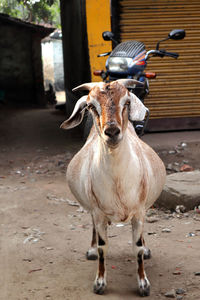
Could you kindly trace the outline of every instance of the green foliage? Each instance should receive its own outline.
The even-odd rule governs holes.
[[[1,0],[0,3],[0,12],[3,13],[18,17],[20,16],[20,12],[17,7],[17,1],[5,0]]]
[[[26,21],[38,23],[50,23],[58,28],[62,27],[60,25],[60,1],[58,0],[0,0],[0,12],[3,13],[11,15],[11,16],[19,18]]]

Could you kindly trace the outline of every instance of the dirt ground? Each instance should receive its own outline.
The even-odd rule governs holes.
[[[38,299],[69,300],[106,299],[113,300],[138,299],[135,265],[131,247],[131,228],[129,224],[118,225],[113,223],[109,229],[109,248],[107,262],[108,287],[104,296],[93,295],[92,286],[96,271],[96,261],[86,261],[85,254],[90,243],[91,233],[91,217],[79,207],[74,205],[74,199],[65,183],[65,172],[67,164],[74,154],[82,145],[78,131],[64,132],[58,128],[64,118],[64,114],[53,109],[9,109],[1,108],[0,115],[0,260],[0,300],[27,300]],[[183,289],[182,294],[177,295],[177,299],[192,300],[200,300],[200,277],[194,274],[200,271],[200,215],[193,211],[183,214],[174,213],[152,209],[148,212],[148,216],[145,226],[145,239],[152,252],[152,258],[145,262],[146,270],[152,286],[150,300],[161,299],[167,299],[164,294],[172,289]],[[160,155],[168,168],[168,173],[178,171],[185,163],[196,169],[200,168],[199,152],[200,148],[200,131],[186,133],[160,134],[147,134],[144,138]]]

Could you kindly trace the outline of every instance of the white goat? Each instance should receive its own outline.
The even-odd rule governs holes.
[[[133,250],[137,258],[138,274],[137,273],[140,296],[148,296],[150,293],[150,284],[144,270],[144,256],[150,256],[150,250],[145,248],[143,236],[143,227],[145,216],[145,211],[155,202],[162,190],[165,180],[165,168],[162,162],[155,152],[138,137],[129,119],[133,121],[144,119],[147,109],[137,97],[126,88],[134,85],[137,81],[124,79],[109,83],[90,83],[82,85],[73,90],[86,89],[90,91],[88,95],[79,99],[70,118],[61,124],[61,128],[68,129],[75,127],[82,121],[84,114],[86,108],[92,113],[94,125],[86,142],[82,148],[74,157],[68,166],[67,175],[67,181],[72,192],[81,205],[91,213],[94,227],[91,247],[87,253],[87,259],[94,259],[98,257],[98,266],[96,278],[94,284],[94,292],[98,294],[102,294],[106,287],[106,279],[105,260],[107,245],[107,225],[111,222],[126,222],[130,220],[132,224],[133,238]]]

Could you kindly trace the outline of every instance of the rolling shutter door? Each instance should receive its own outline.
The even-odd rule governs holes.
[[[177,52],[181,55],[177,60],[170,58],[151,58],[148,62],[148,66],[147,70],[158,73],[156,80],[150,80],[150,93],[145,101],[146,106],[151,110],[151,118],[169,118],[192,117],[200,117],[200,0],[182,1],[170,0],[123,0],[119,1],[120,7],[120,19],[119,24],[121,41],[134,40],[138,40],[145,43],[147,50],[155,49],[157,41],[165,38],[172,29],[186,29],[186,36],[184,40],[176,41],[171,40],[161,43],[160,49],[164,48],[169,51],[173,52]]]

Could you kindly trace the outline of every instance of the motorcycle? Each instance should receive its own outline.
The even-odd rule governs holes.
[[[147,67],[147,61],[152,57],[157,56],[162,58],[166,56],[176,59],[179,57],[179,53],[169,52],[164,49],[160,49],[160,43],[170,39],[175,40],[182,40],[185,36],[185,31],[181,29],[174,29],[169,33],[167,37],[157,42],[156,49],[152,50],[146,51],[144,43],[138,41],[132,40],[120,43],[116,41],[113,33],[109,31],[103,32],[102,36],[105,41],[113,41],[114,49],[110,52],[103,53],[98,55],[98,57],[109,56],[106,62],[106,70],[95,70],[93,74],[101,77],[104,82],[108,82],[123,78],[129,78],[134,79],[140,82],[142,84],[136,84],[134,88],[130,89],[143,103],[145,98],[149,92],[149,79],[156,79],[156,73],[150,72],[145,72],[145,68]],[[134,122],[134,126],[137,134],[141,137],[143,134],[148,122],[149,117],[147,114],[147,118],[142,122]]]

